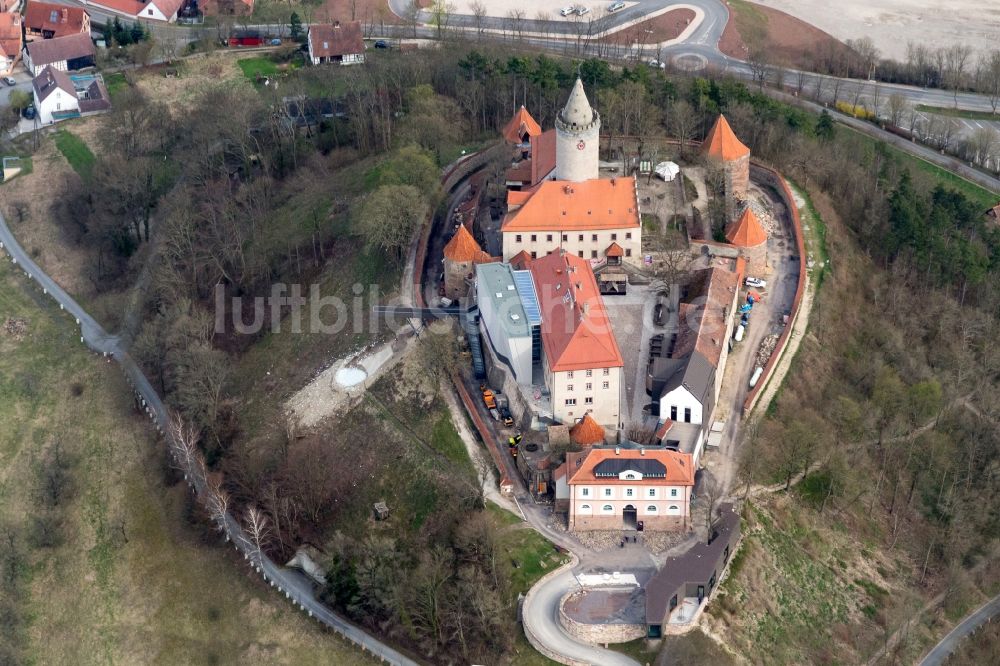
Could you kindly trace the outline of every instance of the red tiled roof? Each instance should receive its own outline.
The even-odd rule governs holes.
[[[443,249],[444,257],[452,261],[463,262],[486,263],[493,261],[492,257],[482,250],[464,224],[460,224],[456,232]]]
[[[605,252],[607,257],[620,257],[624,256],[624,252],[622,247],[616,242],[612,242],[608,247]]]
[[[309,26],[309,33],[312,46],[312,56],[317,57],[333,57],[351,54],[359,54],[364,52],[364,46],[360,21],[346,21],[335,25],[315,24]]]
[[[655,437],[659,440],[662,440],[666,437],[674,422],[668,418],[657,430],[655,433]]]
[[[179,11],[186,0],[150,0],[145,6],[147,7],[154,6],[169,20]]]
[[[28,2],[24,12],[24,22],[27,29],[42,32],[52,32],[54,37],[85,31],[86,12],[82,8],[42,2]]]
[[[41,67],[45,65],[95,55],[95,48],[89,34],[81,33],[75,33],[65,36],[32,42],[27,45],[27,51],[33,68]]]
[[[15,13],[0,13],[0,50],[5,55],[12,58],[17,56],[21,49],[22,39],[20,15]]]
[[[502,232],[517,231],[550,230],[571,231],[631,228],[641,226],[634,177],[626,178],[594,179],[581,182],[545,181],[539,184],[527,200],[515,211],[508,213],[502,226]]]
[[[504,139],[510,143],[517,144],[521,143],[521,137],[527,134],[529,138],[542,134],[541,128],[526,109],[523,105],[514,113],[514,115],[504,128],[502,132]]]
[[[605,429],[597,423],[589,413],[586,413],[582,420],[573,426],[570,430],[570,437],[573,442],[581,445],[588,446],[605,442]]]
[[[766,242],[767,237],[766,233],[752,209],[748,207],[743,213],[737,222],[730,225],[726,232],[726,238],[729,243],[738,247],[755,247]]]
[[[612,485],[618,484],[637,485],[672,485],[693,486],[695,472],[691,454],[662,449],[601,449],[588,449],[574,456],[572,462],[568,453],[567,458],[567,467],[575,470],[569,476],[568,481],[569,485],[598,483]],[[628,460],[655,460],[663,464],[667,474],[662,478],[644,478],[640,481],[630,480],[621,480],[615,477],[595,477],[594,470],[598,464],[609,459]]]
[[[682,357],[694,351],[701,353],[714,367],[718,368],[723,344],[728,343],[725,339],[727,310],[731,307],[739,284],[737,272],[717,267],[712,267],[701,272],[701,287],[688,296],[691,301],[679,304],[679,332],[673,353],[673,357]]]
[[[91,0],[91,4],[96,6],[110,9],[133,16],[140,14],[147,3],[140,0]]]
[[[512,257],[509,262],[514,267],[522,270],[528,267],[532,260],[530,255],[527,251],[523,250]]]
[[[529,267],[536,286],[542,317],[541,333],[544,350],[550,369],[554,372],[593,368],[623,367],[623,361],[594,276],[588,261],[559,249],[549,254],[531,261]]]
[[[703,152],[710,157],[723,161],[731,161],[750,155],[750,149],[737,138],[724,116],[720,115],[703,142]]]

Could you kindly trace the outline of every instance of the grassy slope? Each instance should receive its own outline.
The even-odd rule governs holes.
[[[912,172],[921,173],[937,182],[959,191],[975,202],[984,210],[997,203],[1000,193],[994,193],[960,176],[945,170],[938,166],[884,143],[878,142],[874,139],[846,127],[838,126],[837,132],[849,132],[853,134],[868,146],[870,150],[875,150],[877,146],[896,159],[906,168]]]
[[[60,129],[55,136],[55,140],[58,150],[62,153],[73,168],[82,178],[86,179],[90,176],[96,160],[94,154],[82,139],[65,129]]]
[[[30,593],[21,606],[32,622],[23,632],[26,662],[39,664],[136,663],[189,664],[284,663],[290,664],[371,663],[300,615],[276,595],[245,574],[241,563],[214,541],[208,546],[183,522],[184,490],[164,487],[160,455],[144,419],[134,415],[127,389],[116,366],[99,362],[82,349],[72,323],[3,262],[0,266],[0,313],[27,319],[29,336],[19,343],[0,333],[0,500],[0,522],[18,526],[22,534],[33,500],[31,482],[35,460],[56,439],[76,461],[71,473],[77,491],[63,510],[66,542],[53,550],[29,550],[23,585]],[[74,397],[73,384],[82,386],[82,394]]]

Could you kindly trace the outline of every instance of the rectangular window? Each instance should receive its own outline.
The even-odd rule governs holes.
[[[602,388],[605,389],[609,389],[609,382],[605,381],[603,382],[602,383]]]
[[[572,371],[568,371],[566,374],[568,379],[572,379],[574,375],[574,372]]]
[[[592,234],[592,242],[597,242],[598,238],[597,234]]]
[[[562,234],[562,240],[563,242],[567,242],[568,240],[568,235],[566,234]]]
[[[617,235],[616,233],[612,233],[611,235],[611,239],[612,241],[616,241],[617,239]]]
[[[591,257],[592,259],[596,259],[597,257],[597,252],[596,250],[592,250],[591,253]]]
[[[581,492],[582,496],[587,497],[589,496],[589,488],[583,488]]]
[[[649,491],[649,497],[654,498],[655,498],[656,494],[656,489],[654,488],[650,488]]]
[[[627,490],[626,488],[626,497],[633,497],[634,492],[632,488],[628,488]]]
[[[602,371],[603,376],[609,376],[610,372],[610,369],[608,368],[604,368]]]
[[[594,404],[593,403],[593,398],[591,397],[585,397],[585,404],[590,405]]]
[[[574,388],[572,384],[568,384],[567,387],[567,391],[573,391],[573,387]]]
[[[670,420],[675,421],[677,421],[677,408],[674,404],[670,408]]]
[[[537,238],[537,235],[533,234],[530,236],[531,242],[536,242]]]
[[[522,236],[521,234],[517,234],[515,237],[516,242],[520,243],[521,241],[522,243]]]
[[[592,375],[592,370],[590,369],[588,369],[585,371],[586,377],[591,377]]]
[[[677,490],[676,488],[672,488],[671,491],[671,497],[676,497],[677,495]]]
[[[537,253],[534,251],[533,251],[529,254],[531,254],[531,258],[533,259],[537,258]]]
[[[605,497],[611,497],[612,495],[612,489],[610,488],[605,488],[604,491]]]
[[[691,422],[691,409],[689,408],[684,408],[684,422],[689,423]]]
[[[579,242],[581,242],[584,240],[584,236],[583,234],[579,234],[578,239]]]
[[[632,255],[632,253],[631,248],[626,248],[625,251],[625,256],[627,257],[631,257]]]
[[[547,234],[547,242],[552,242],[553,238],[553,235],[551,234]]]
[[[577,403],[575,398],[565,399],[565,405],[569,406],[573,406]]]
[[[627,239],[625,240],[631,240],[632,236],[632,233],[630,232],[626,232],[625,238]]]
[[[591,389],[592,391],[592,383],[586,383],[586,390],[590,391]]]
[[[584,256],[584,252],[581,250],[578,251],[578,256],[579,258],[583,258]]]

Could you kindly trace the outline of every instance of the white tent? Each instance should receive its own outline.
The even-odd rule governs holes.
[[[673,181],[679,173],[679,166],[675,163],[669,161],[657,164],[654,171],[657,176],[665,181]]]

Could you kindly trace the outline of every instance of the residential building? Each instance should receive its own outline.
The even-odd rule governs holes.
[[[23,20],[25,39],[30,42],[39,39],[50,39],[80,33],[90,35],[91,24],[89,14],[82,8],[44,2],[29,1],[25,7]]]
[[[540,257],[559,248],[591,263],[592,268],[598,269],[607,263],[626,263],[641,266],[641,222],[636,181],[633,177],[598,179],[598,152],[600,117],[590,106],[579,78],[557,119],[554,135],[543,133],[529,137],[527,164],[515,164],[508,173],[508,212],[501,227],[503,258],[508,260],[523,251],[534,257]]]
[[[95,61],[95,48],[89,34],[76,33],[69,35],[43,40],[37,40],[26,45],[24,49],[24,60],[26,68],[34,76],[38,76],[47,65],[62,71],[73,71],[88,67],[93,66]]]
[[[728,351],[728,343],[733,331],[741,273],[720,266],[698,271],[679,307],[679,328],[673,347],[666,347],[664,356],[652,358],[648,366],[647,391],[658,406],[661,422],[657,435],[665,445],[693,455],[695,465],[699,463],[714,409],[721,387]]]
[[[38,119],[41,124],[50,124],[57,120],[80,115],[79,102],[75,87],[71,80],[66,72],[48,65],[33,80],[33,89],[34,105],[38,114]]]
[[[446,298],[455,299],[465,296],[468,290],[468,286],[474,277],[476,264],[489,263],[498,260],[484,252],[464,224],[459,224],[455,233],[445,246],[443,252],[444,289]]]
[[[588,414],[598,423],[616,430],[621,427],[621,403],[623,360],[594,275],[587,261],[564,251],[557,251],[530,262],[529,269],[534,282],[541,314],[540,338],[544,384],[549,396],[554,420],[568,425]]]
[[[170,22],[175,21],[179,10],[183,7],[185,0],[89,0],[88,4],[120,14],[143,19]]]
[[[753,210],[748,206],[736,222],[731,223],[726,230],[726,238],[729,243],[739,249],[739,253],[747,262],[750,267],[758,271],[766,267],[767,257],[767,234]]]
[[[602,447],[567,453],[566,460],[553,474],[556,487],[556,501],[566,508],[569,531],[636,529],[640,527],[645,531],[684,530],[691,524],[690,499],[695,480],[695,465],[690,454],[664,449],[635,449]]]
[[[20,56],[22,44],[22,29],[21,16],[14,12],[6,13],[0,13],[0,75],[6,76],[11,73]]]
[[[342,65],[364,63],[364,46],[360,21],[337,22],[332,25],[322,24],[313,24],[308,27],[307,43],[310,61],[314,66],[325,63],[338,63]]]
[[[647,631],[647,639],[660,639],[664,634],[664,626],[672,623],[671,616],[680,605],[688,603],[699,605],[710,596],[720,581],[727,565],[737,549],[740,536],[740,515],[730,503],[719,507],[719,516],[714,522],[712,533],[709,538],[698,542],[682,554],[668,557],[661,568],[644,587]],[[687,612],[686,616],[691,617],[693,613]]]

